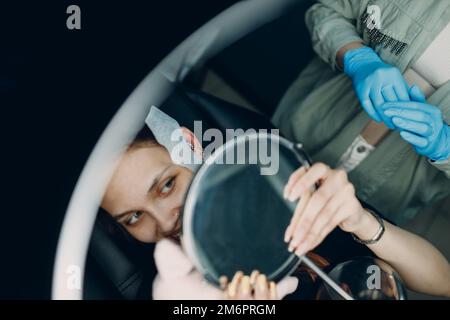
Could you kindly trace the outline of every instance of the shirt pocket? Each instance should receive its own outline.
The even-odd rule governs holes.
[[[362,8],[357,24],[357,28],[362,37],[364,44],[372,48],[376,51],[384,62],[394,65],[399,65],[399,60],[403,58],[408,49],[422,31],[423,27],[414,19],[408,14],[390,1],[386,0],[374,0],[369,2],[366,8]]]

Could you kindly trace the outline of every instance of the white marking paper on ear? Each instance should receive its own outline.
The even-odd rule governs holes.
[[[178,165],[184,166],[194,172],[196,171],[202,162],[202,158],[194,152],[191,145],[185,139],[179,123],[174,119],[153,105],[145,120],[146,125],[149,127],[158,143],[167,149],[173,162]]]

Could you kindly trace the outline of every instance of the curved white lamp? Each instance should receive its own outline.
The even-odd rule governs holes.
[[[52,292],[52,299],[82,299],[84,272],[86,258],[91,234],[100,203],[107,184],[113,172],[118,159],[128,145],[143,126],[151,105],[159,105],[164,102],[176,83],[184,78],[192,67],[206,60],[229,45],[266,23],[271,21],[281,15],[295,0],[246,0],[238,3],[227,9],[195,32],[175,49],[152,71],[143,80],[122,105],[99,139],[86,164],[76,185],[64,218],[56,253],[53,275]],[[74,281],[74,277],[78,277],[78,284]]]

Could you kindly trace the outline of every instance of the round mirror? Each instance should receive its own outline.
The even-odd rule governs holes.
[[[283,240],[285,231],[290,222],[296,204],[283,199],[283,189],[293,171],[302,166],[309,166],[309,162],[300,147],[276,135],[254,134],[240,136],[220,147],[207,159],[195,177],[187,196],[183,219],[183,243],[191,258],[209,281],[217,285],[221,276],[225,275],[229,279],[239,270],[249,274],[256,269],[265,274],[270,280],[277,281],[289,274],[300,262],[299,258],[287,250],[287,245]]]

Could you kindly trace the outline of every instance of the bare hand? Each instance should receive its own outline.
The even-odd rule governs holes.
[[[291,201],[296,201],[300,198],[290,224],[286,230],[285,237],[285,242],[289,243],[289,249],[292,253],[294,250],[297,255],[302,255],[318,246],[331,231],[337,226],[347,232],[353,232],[358,229],[361,219],[365,212],[359,201],[355,195],[355,190],[353,186],[348,180],[346,172],[342,170],[334,170],[322,163],[316,163],[307,170],[302,166],[291,175],[284,191],[284,197]],[[313,188],[317,183],[321,186],[313,192]]]
[[[282,280],[277,285],[274,281],[269,281],[265,275],[261,274],[255,269],[250,276],[244,275],[242,271],[236,272],[230,284],[224,275],[220,280],[222,289],[225,290],[225,298],[232,300],[274,300],[281,299],[286,295],[292,293],[297,287],[298,283],[298,279],[293,277],[288,277]]]

